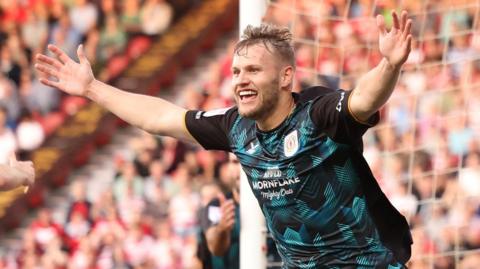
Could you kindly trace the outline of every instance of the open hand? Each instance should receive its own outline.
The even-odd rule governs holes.
[[[394,67],[399,67],[406,61],[411,50],[411,42],[412,38],[411,31],[412,19],[407,19],[408,13],[405,11],[402,12],[400,21],[396,12],[392,10],[393,26],[388,32],[386,28],[384,18],[381,14],[377,16],[377,24],[379,32],[379,49],[382,56],[386,58],[390,65]]]
[[[48,45],[48,49],[57,57],[50,57],[39,53],[36,57],[37,63],[35,67],[43,77],[39,81],[48,86],[57,88],[69,94],[76,95],[85,96],[88,88],[90,84],[94,79],[93,73],[89,62],[85,55],[82,44],[77,48],[77,53],[79,60],[79,64],[68,56],[68,55],[55,45]]]

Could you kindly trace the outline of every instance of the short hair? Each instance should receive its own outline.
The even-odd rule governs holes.
[[[262,43],[269,52],[279,55],[281,59],[291,65],[295,68],[295,54],[292,42],[292,34],[288,28],[275,26],[270,24],[261,24],[260,26],[256,27],[248,25],[244,31],[239,42],[235,46],[234,53],[238,55],[240,51],[252,45]],[[273,48],[273,52],[269,49]]]

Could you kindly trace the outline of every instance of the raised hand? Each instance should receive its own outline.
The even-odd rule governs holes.
[[[72,59],[64,52],[59,48],[54,45],[48,45],[48,48],[56,57],[50,57],[39,53],[36,57],[37,63],[35,67],[43,77],[39,81],[48,86],[57,88],[69,94],[76,95],[85,96],[89,86],[94,80],[94,76],[89,62],[85,55],[82,44],[77,48],[77,55],[80,63],[78,63]]]
[[[20,179],[21,177],[22,185],[25,186],[29,186],[33,184],[35,179],[35,172],[33,164],[33,162],[29,161],[18,161],[14,153],[12,153],[9,160],[9,166],[17,171],[16,176],[17,174]]]
[[[383,15],[378,15],[376,19],[379,32],[379,49],[381,53],[393,67],[400,67],[407,59],[411,49],[411,42],[412,38],[411,31],[412,20],[407,18],[409,14],[405,11],[402,12],[400,21],[396,12],[392,10],[393,23],[393,27],[387,32]]]
[[[221,218],[219,224],[218,222],[218,227],[223,231],[231,231],[235,223],[235,205],[233,199],[229,199],[227,200],[223,194],[220,194],[219,197],[221,213]]]

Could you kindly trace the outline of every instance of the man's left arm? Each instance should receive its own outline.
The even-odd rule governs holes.
[[[381,15],[376,16],[379,33],[379,50],[383,57],[380,63],[374,68],[360,78],[348,101],[348,105],[350,112],[355,119],[360,122],[365,122],[377,111],[384,105],[392,93],[399,76],[401,68],[404,63],[407,59],[411,49],[411,42],[412,38],[411,31],[412,20],[407,19],[408,13],[403,10],[400,20],[395,11],[392,12],[393,22],[393,27],[388,31],[386,30],[384,17]]]

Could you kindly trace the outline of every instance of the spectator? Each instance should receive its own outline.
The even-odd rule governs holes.
[[[21,92],[23,101],[26,105],[27,109],[33,113],[38,113],[41,115],[46,115],[58,107],[60,100],[60,94],[50,87],[44,85],[40,83],[38,79],[30,80],[33,79],[26,75],[22,79],[22,84]]]
[[[33,11],[28,13],[26,22],[22,25],[21,30],[21,37],[26,47],[30,50],[32,55],[41,52],[46,45],[48,37],[49,26],[48,23],[48,13],[47,8],[45,5],[37,3],[33,8]]]
[[[152,237],[144,233],[138,223],[134,223],[129,227],[128,232],[123,244],[127,262],[131,267],[135,268],[143,264],[147,263],[151,249],[154,243]]]
[[[166,269],[177,268],[179,265],[179,255],[181,255],[182,249],[182,243],[172,232],[172,227],[168,221],[161,221],[156,225],[155,232],[155,240],[154,244],[151,249],[150,258],[156,268]]]
[[[226,176],[222,181],[226,194],[219,193],[218,198],[215,198],[209,202],[205,209],[201,211],[201,215],[199,218],[201,225],[201,234],[200,238],[205,240],[208,250],[203,251],[202,262],[205,267],[210,265],[212,269],[229,268],[239,268],[239,239],[240,233],[239,190],[240,178],[238,161],[233,156],[231,162],[223,165],[227,172]],[[209,250],[211,255],[207,254]]]
[[[72,27],[82,35],[86,35],[86,33],[90,31],[93,27],[95,27],[97,23],[98,13],[97,9],[94,4],[86,0],[74,0],[75,4],[70,8],[69,12],[70,20],[72,24]]]
[[[188,235],[196,233],[197,225],[196,213],[200,204],[198,193],[194,192],[192,185],[192,178],[189,178],[188,171],[184,165],[180,164],[175,172],[174,178],[173,180],[180,186],[180,190],[178,194],[172,197],[169,209],[169,214],[175,234],[181,238],[185,239]]]
[[[52,43],[56,44],[60,47],[69,55],[73,57],[76,53],[76,46],[80,43],[82,35],[77,29],[73,28],[71,24],[70,18],[67,13],[62,13],[58,19],[54,24],[51,29],[50,36],[48,43]]]
[[[140,6],[140,1],[138,0],[125,0],[124,2],[123,0],[122,10],[120,20],[121,23],[125,29],[127,33],[131,34],[135,34],[140,32],[141,27]]]
[[[51,214],[51,210],[46,208],[39,209],[38,215],[36,220],[32,222],[29,229],[31,230],[36,243],[39,247],[42,252],[45,251],[49,243],[57,237],[63,240],[64,236],[64,232],[62,226],[57,223],[53,221]]]
[[[173,9],[169,3],[165,0],[147,0],[143,5],[140,11],[141,27],[143,33],[147,35],[154,36],[161,34],[169,27],[172,21],[173,17]]]
[[[134,164],[136,168],[136,170],[141,177],[144,178],[148,177],[150,174],[149,168],[150,164],[151,163],[154,156],[152,151],[148,149],[142,149],[137,155],[137,156],[134,161]]]
[[[5,43],[0,45],[0,67],[1,73],[18,86],[20,82],[20,78],[22,70],[20,64],[14,58],[12,54],[12,51],[7,42],[8,42],[9,39],[12,40],[12,37],[9,37]]]
[[[171,177],[165,174],[165,169],[164,165],[161,160],[157,159],[152,161],[150,165],[150,176],[146,178],[145,183],[145,198],[150,202],[161,208],[164,206],[162,205],[167,203],[172,197],[168,194],[178,193],[178,186],[172,182]]]
[[[22,152],[28,152],[33,150],[39,147],[44,141],[45,137],[45,133],[40,123],[34,119],[32,113],[26,109],[24,109],[20,117],[16,131],[16,136],[18,143],[18,149]]]
[[[66,268],[68,261],[68,254],[63,250],[62,241],[60,237],[54,237],[47,245],[45,252],[41,258],[41,263],[43,268]]]
[[[103,62],[122,50],[125,46],[127,42],[127,37],[126,33],[123,28],[120,24],[115,14],[110,14],[106,16],[105,26],[102,29],[100,33],[99,46],[99,54],[98,56],[100,61]]]
[[[116,180],[114,184],[113,189],[114,196],[117,201],[123,201],[127,196],[127,192],[131,192],[133,196],[141,197],[143,193],[144,188],[143,184],[143,180],[137,173],[135,166],[132,162],[126,162],[122,168],[121,174]]]
[[[5,75],[0,74],[0,105],[2,105],[6,111],[7,123],[14,126],[20,115],[21,106],[20,105],[20,99],[18,95],[18,91],[16,85],[11,80],[4,76]]]

